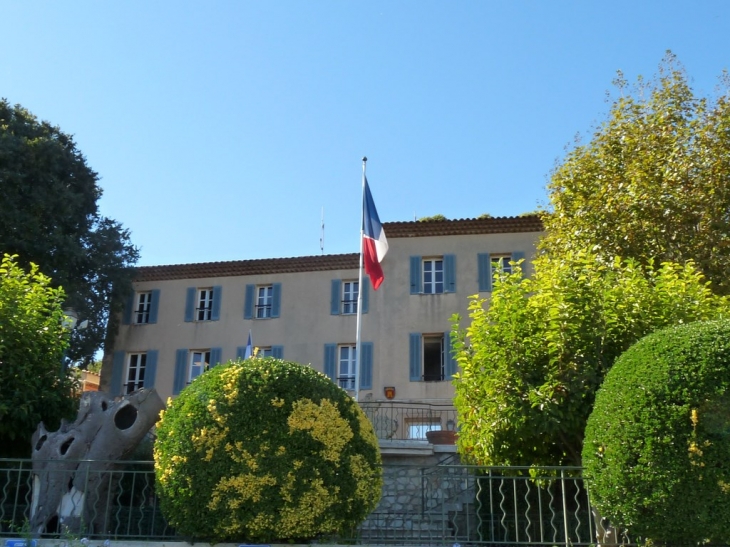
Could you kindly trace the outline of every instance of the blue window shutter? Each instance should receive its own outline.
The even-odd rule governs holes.
[[[284,347],[285,346],[278,345],[274,345],[276,346],[272,346],[272,357],[279,359],[283,359]]]
[[[238,346],[236,350],[236,358],[243,360],[245,356],[246,346]]]
[[[271,317],[276,318],[280,317],[281,297],[281,293],[282,283],[273,283],[272,288],[273,295],[272,296],[272,310]]]
[[[361,342],[361,346],[360,371],[359,369],[360,377],[360,389],[372,389],[373,347],[373,342]]]
[[[132,313],[134,306],[135,299],[136,293],[133,292],[126,300],[125,303],[122,316],[122,325],[129,325],[131,322]]]
[[[324,344],[324,374],[331,378],[334,382],[336,379],[336,352],[337,348],[336,344]]]
[[[143,387],[146,388],[153,388],[155,384],[156,376],[156,372],[158,357],[158,350],[148,350],[146,356],[145,375]]]
[[[222,286],[213,286],[213,298],[211,314],[211,320],[215,321],[220,320],[220,316],[222,295]]]
[[[525,253],[520,251],[516,251],[511,253],[511,261],[516,262],[525,258]],[[525,263],[523,262],[520,266],[523,276],[524,277],[526,272],[525,271]]]
[[[418,294],[422,292],[421,281],[421,264],[422,260],[420,256],[410,256],[410,294]]]
[[[178,349],[176,352],[175,371],[173,385],[173,395],[178,395],[184,388],[187,382],[187,365],[188,349]]]
[[[185,322],[192,322],[194,319],[194,313],[196,293],[196,287],[188,287],[186,293],[185,318]]]
[[[445,332],[444,334],[445,352],[444,356],[445,362],[445,373],[446,379],[452,379],[457,370],[457,363],[455,358],[452,352],[453,351],[453,347],[451,343],[451,332]]]
[[[209,364],[211,368],[221,363],[222,361],[222,348],[211,348],[211,355],[210,359],[211,361]]]
[[[452,293],[456,292],[456,256],[453,254],[444,255],[444,292]]]
[[[247,284],[245,288],[244,318],[245,319],[253,319],[253,312],[255,293],[255,285],[251,284]]]
[[[478,267],[478,288],[479,292],[491,292],[492,288],[492,282],[491,261],[489,253],[481,253],[477,255]]]
[[[116,351],[113,356],[113,362],[110,389],[110,395],[115,396],[122,394],[122,384],[125,367],[126,353],[123,351]]]
[[[410,344],[409,357],[409,377],[410,381],[421,381],[421,370],[422,366],[421,355],[421,333],[411,333],[409,340]]]
[[[151,301],[150,308],[149,323],[156,323],[158,319],[159,304],[160,296],[160,289],[156,289],[151,291]]]
[[[330,311],[331,315],[340,315],[341,291],[341,280],[337,279],[333,279],[331,282],[331,309]]]
[[[361,304],[361,309],[363,314],[368,313],[369,305],[369,292],[370,282],[368,278],[363,277],[362,289]]]

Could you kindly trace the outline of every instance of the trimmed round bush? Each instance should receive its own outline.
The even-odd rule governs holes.
[[[157,483],[164,515],[179,533],[190,538],[214,542],[297,540],[350,532],[374,509],[381,496],[382,473],[378,442],[370,422],[357,404],[328,378],[310,367],[271,358],[253,358],[217,366],[197,378],[174,400],[170,401],[158,425],[154,452]]]
[[[658,331],[642,339],[623,354],[608,373],[597,395],[593,411],[587,423],[583,452],[583,460],[592,504],[616,526],[628,529],[630,537],[670,544],[724,543],[730,541],[730,321],[715,321],[694,323]]]

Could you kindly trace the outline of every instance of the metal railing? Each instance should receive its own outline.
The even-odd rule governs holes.
[[[361,407],[373,425],[377,436],[381,440],[426,440],[426,431],[456,429],[456,409],[450,404],[417,403],[411,402],[384,401],[380,402],[360,402]]]
[[[559,545],[586,546],[596,543],[588,497],[578,468],[487,468],[459,465],[441,465],[428,467],[409,465],[383,465],[383,496],[378,507],[351,536],[338,539],[361,543],[439,545]],[[64,482],[68,480],[64,474],[72,468],[77,483],[81,475],[89,503],[81,534],[86,537],[122,540],[162,540],[181,539],[163,518],[156,495],[153,462],[123,462],[111,471],[104,470],[97,462],[65,462],[48,464],[42,473],[60,473]],[[0,537],[19,537],[31,518],[33,472],[31,460],[0,460]],[[40,537],[58,537],[64,533],[60,526],[50,526]]]

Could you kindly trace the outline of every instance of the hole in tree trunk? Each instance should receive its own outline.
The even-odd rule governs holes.
[[[74,440],[74,439],[75,438],[71,437],[65,441],[61,446],[60,449],[60,453],[61,455],[65,455],[70,447]]]
[[[126,405],[119,410],[116,414],[114,418],[114,423],[120,430],[124,430],[130,428],[136,421],[138,412],[136,408],[131,405]]]
[[[102,401],[101,405],[102,411],[106,411],[108,407],[106,401]]]
[[[40,450],[43,445],[47,439],[47,435],[43,434],[38,440],[35,446],[35,450]]]
[[[59,520],[57,515],[55,515],[49,519],[46,524],[44,528],[43,532],[47,534],[55,534],[59,532]]]

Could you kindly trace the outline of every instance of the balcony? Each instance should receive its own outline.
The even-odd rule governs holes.
[[[376,435],[380,441],[418,441],[427,442],[426,434],[430,431],[454,431],[456,427],[456,411],[452,404],[445,404],[387,401],[370,402],[366,401],[359,404],[373,425]]]

